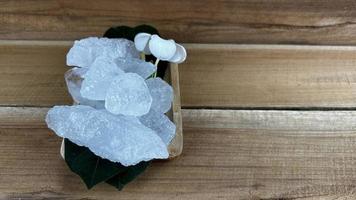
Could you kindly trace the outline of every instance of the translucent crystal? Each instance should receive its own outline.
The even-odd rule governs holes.
[[[173,90],[171,86],[163,80],[160,78],[153,78],[146,80],[146,83],[149,89],[150,89],[150,93],[152,97],[153,101],[152,102],[152,109],[162,113],[166,113],[171,107],[173,99]]]
[[[169,145],[171,141],[174,137],[176,132],[176,127],[174,123],[170,121],[170,120],[165,114],[161,113],[158,112],[154,110],[150,110],[149,113],[140,117],[139,118],[142,124],[155,131],[167,146]]]
[[[94,54],[91,49],[92,48],[87,47],[83,44],[77,41],[76,40],[73,46],[70,50],[67,55],[67,60],[66,64],[69,66],[87,67],[93,62]]]
[[[69,51],[67,55],[67,65],[69,66],[88,67],[94,62],[95,58],[99,56],[103,56],[111,60],[122,57],[131,58],[131,57],[135,58],[139,58],[139,52],[136,50],[133,42],[129,40],[120,38],[121,39],[114,39],[91,37],[75,41],[73,47]]]
[[[72,68],[65,73],[65,79],[67,86],[68,90],[72,97],[75,104],[87,105],[92,106],[92,107],[101,109],[105,108],[104,103],[104,101],[95,101],[87,99],[82,96],[80,92],[82,85],[84,75],[87,73],[88,69],[86,68]]]
[[[104,110],[97,110],[88,106],[77,105],[79,106],[55,106],[49,111],[46,117],[46,121],[49,127],[58,135],[66,138],[81,146],[86,146],[94,153],[99,156],[110,160],[114,162],[118,162],[125,166],[134,165],[142,161],[146,161],[154,159],[163,159],[168,158],[168,154],[167,147],[154,131],[146,127],[139,122],[137,118],[120,115],[113,115]]]
[[[145,79],[147,78],[154,73],[157,69],[157,67],[151,63],[149,62],[144,61],[140,59],[134,58],[117,58],[119,59],[115,59],[115,63],[124,71],[127,72],[136,73]]]
[[[98,57],[92,64],[85,75],[85,78],[82,85],[80,92],[82,96],[88,99],[95,100],[105,100],[106,93],[114,78],[119,75],[125,73],[111,60],[109,60],[104,57]]]
[[[114,114],[119,114],[136,116],[140,116],[148,113],[150,109],[152,102],[152,98],[149,91],[144,79],[140,76],[134,73],[126,73],[121,75],[120,75],[115,78],[107,91],[105,102],[105,108],[110,112]]]
[[[139,53],[135,47],[134,42],[123,38],[111,38],[113,39],[105,38],[99,38],[99,46],[100,44],[101,48],[103,51],[102,53],[113,59],[122,57],[127,58],[139,58]],[[101,55],[101,53],[98,54]]]

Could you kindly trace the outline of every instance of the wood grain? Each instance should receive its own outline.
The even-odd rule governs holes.
[[[334,46],[265,45],[234,45],[200,44],[185,44],[188,51],[188,60],[179,66],[180,77],[182,107],[247,108],[356,108],[356,47]],[[65,66],[65,55],[72,42],[64,41],[0,41],[0,102],[1,106],[52,106],[58,104],[71,104],[71,99],[67,93],[63,75],[69,68]]]
[[[95,35],[100,36],[108,27],[120,25],[128,25],[132,26],[144,23],[148,23],[157,27],[164,36],[176,39],[180,42],[211,43],[264,43],[273,44],[277,43],[302,44],[342,44],[347,45],[356,44],[356,3],[351,0],[319,0],[315,1],[307,0],[267,0],[193,0],[188,1],[172,0],[167,1],[155,0],[146,1],[140,0],[104,0],[100,1],[90,0],[82,1],[60,0],[1,0],[0,5],[0,39],[41,39],[70,40]]]
[[[169,147],[170,158],[173,158],[177,156],[181,155],[183,148],[183,133],[181,107],[180,85],[179,80],[179,68],[178,64],[170,63],[167,69],[166,73],[165,78],[168,77],[169,81],[168,83],[170,83],[173,89],[173,98],[172,107],[168,114],[172,120],[172,121],[176,126],[176,131],[175,136],[170,143]],[[169,76],[167,76],[167,73],[169,73]]]
[[[71,104],[72,101],[69,97],[65,88],[64,73],[68,69],[65,64],[65,57],[68,47],[72,43],[64,42],[40,42],[10,41],[12,42],[2,41],[0,49],[0,86],[1,84],[0,93],[4,96],[0,98],[0,104],[2,105],[6,104],[16,106],[46,106],[60,104]]]
[[[90,191],[86,190],[84,185],[77,176],[72,174],[60,157],[59,153],[60,139],[46,129],[13,129],[1,128],[0,153],[0,199],[85,199],[256,199],[260,200],[275,199],[355,199],[356,161],[356,127],[352,125],[356,118],[356,111],[241,111],[211,110],[183,110],[184,138],[185,147],[182,156],[174,160],[156,162],[139,178],[120,193],[102,183]]]
[[[182,102],[183,106],[188,107],[252,108],[283,108],[332,107],[336,108],[355,107],[356,55],[356,47],[349,47],[278,45],[215,45],[196,44],[188,46],[188,60],[180,67]]]
[[[0,107],[0,129],[3,128],[46,128],[46,126],[44,121],[47,111],[48,113],[49,108],[31,107]],[[1,140],[1,136],[0,134],[0,138]]]

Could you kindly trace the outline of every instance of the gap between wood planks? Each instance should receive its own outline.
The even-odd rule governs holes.
[[[269,110],[263,110],[247,109],[235,110],[205,109],[182,109],[183,123],[189,126],[211,128],[227,128],[225,127],[240,128],[243,126],[246,128],[254,128],[263,124],[267,127],[273,129],[279,129],[282,127],[286,127],[282,129],[298,130],[305,128],[308,126],[312,129],[318,127],[322,127],[326,130],[338,130],[347,129],[351,131],[356,127],[356,111],[352,110]],[[0,128],[45,128],[47,127],[44,120],[49,108],[47,107],[0,107]],[[321,130],[323,128],[316,128]]]

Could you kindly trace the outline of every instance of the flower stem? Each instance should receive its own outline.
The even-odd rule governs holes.
[[[140,58],[141,60],[145,60],[145,56],[144,52],[141,52],[140,54]]]
[[[160,60],[157,58],[155,62],[155,66],[158,67],[158,64]]]
[[[156,69],[157,67],[158,69],[158,64],[160,60],[157,58],[155,62]],[[153,75],[153,78],[156,78],[157,76],[157,69]]]

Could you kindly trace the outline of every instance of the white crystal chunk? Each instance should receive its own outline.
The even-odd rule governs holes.
[[[126,73],[116,77],[113,81],[108,90],[106,95],[105,102],[105,108],[110,112],[114,114],[119,114],[137,116],[141,116],[148,113],[150,109],[152,102],[152,98],[150,94],[149,90],[144,79],[140,76],[134,73]]]
[[[176,127],[174,123],[164,114],[158,112],[154,110],[150,110],[149,114],[144,115],[139,118],[142,124],[155,131],[167,146],[169,145],[171,141],[174,137],[176,132]]]
[[[146,127],[133,117],[129,117],[121,115],[113,115],[104,110],[97,110],[88,106],[77,105],[79,106],[55,106],[49,111],[46,117],[46,121],[49,127],[58,135],[66,138],[81,146],[86,146],[94,153],[99,156],[110,160],[114,162],[118,162],[125,166],[134,165],[142,161],[148,161],[154,159],[165,159],[169,156],[166,144],[161,139],[154,131]]]
[[[157,69],[157,67],[150,62],[147,62],[140,59],[134,58],[117,58],[119,59],[115,59],[115,63],[124,71],[128,73],[131,72],[131,73],[135,73],[139,75],[145,79],[147,78],[154,73]]]
[[[94,53],[93,53],[91,48],[85,46],[83,42],[83,44],[77,41],[76,40],[74,44],[71,48],[67,54],[66,64],[69,66],[88,67],[92,62],[94,58]]]
[[[117,65],[116,63],[111,60],[109,60],[104,57],[98,57],[92,64],[85,75],[85,78],[82,84],[82,87],[80,91],[82,96],[88,99],[95,100],[105,100],[106,94],[108,89],[115,77],[119,75],[125,73]]]
[[[80,92],[82,85],[84,75],[87,73],[88,69],[86,68],[72,68],[65,73],[65,79],[67,86],[69,92],[72,97],[75,104],[87,105],[91,106],[95,108],[101,109],[105,108],[104,103],[104,101],[95,101],[87,99],[82,96]]]
[[[166,113],[171,107],[173,99],[173,90],[171,86],[163,80],[160,78],[151,78],[146,80],[146,83],[150,91],[153,100],[152,103],[152,109],[153,109],[161,113]]]
[[[87,38],[75,41],[73,47],[69,51],[67,55],[67,65],[69,66],[88,67],[94,62],[96,57],[103,56],[111,60],[121,57],[131,58],[129,57],[139,58],[139,52],[137,51],[133,42],[129,40],[120,38],[121,39],[115,39],[92,37]]]

